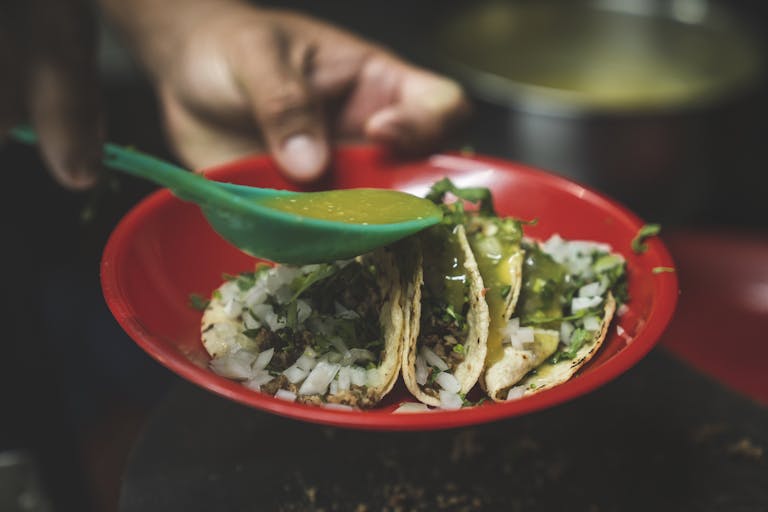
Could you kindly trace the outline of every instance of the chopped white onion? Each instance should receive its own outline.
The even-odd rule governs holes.
[[[275,332],[285,327],[286,323],[285,318],[281,318],[275,313],[273,312],[266,315],[264,319],[270,329]]]
[[[439,391],[440,404],[440,408],[448,410],[454,410],[459,409],[463,406],[463,401],[461,397],[456,393],[451,392],[444,390]]]
[[[340,368],[340,365],[322,361],[320,361],[311,371],[302,384],[299,390],[299,395],[324,394]]]
[[[513,345],[519,344],[520,345],[531,343],[534,341],[534,331],[533,327],[520,327],[515,334],[514,339],[512,341]]]
[[[226,302],[223,308],[223,312],[228,318],[233,319],[240,315],[242,311],[242,304],[235,297]]]
[[[365,369],[357,366],[351,366],[350,369],[350,377],[352,385],[361,386],[365,386],[367,377]]]
[[[294,364],[283,371],[283,373],[291,384],[297,384],[303,381],[308,375],[308,371],[300,368]]]
[[[342,367],[339,371],[337,375],[338,387],[339,391],[345,391],[349,390],[351,382],[351,371],[349,367]]]
[[[624,316],[628,311],[629,313],[629,308],[627,304],[623,304],[617,309],[616,313],[619,317]]]
[[[503,338],[507,339],[512,337],[516,333],[520,326],[520,322],[519,318],[515,317],[510,319],[507,323],[502,329],[502,334]]]
[[[571,322],[567,321],[563,321],[560,326],[560,341],[566,345],[570,344],[571,336],[575,328]]]
[[[268,296],[266,285],[264,281],[258,281],[254,286],[249,289],[244,298],[244,301],[247,306],[252,308],[253,307],[264,303]]]
[[[334,395],[338,394],[339,389],[337,380],[335,380],[330,383],[328,391],[329,394]]]
[[[221,302],[225,304],[234,299],[239,297],[240,291],[238,285],[235,281],[229,281],[221,285],[218,290],[220,297]]]
[[[299,368],[304,371],[309,372],[316,364],[316,359],[308,354],[306,350],[297,360],[294,364]]]
[[[297,299],[297,320],[299,324],[303,324],[310,315],[311,315],[312,309],[308,301],[301,299]]]
[[[502,343],[510,343],[514,348],[523,349],[525,344],[532,343],[534,340],[534,329],[531,327],[520,327],[519,322],[519,318],[512,318],[502,330]]]
[[[400,404],[400,406],[392,413],[412,413],[429,412],[430,410],[426,404],[414,402],[405,402]]]
[[[377,387],[381,385],[381,373],[378,368],[373,368],[365,370],[366,374],[366,386]]]
[[[249,388],[255,390],[260,391],[261,386],[270,382],[273,378],[273,376],[269,374],[269,372],[263,370],[259,370],[254,373],[253,378],[245,382],[244,385]]]
[[[266,281],[267,287],[270,292],[274,293],[281,287],[290,285],[296,277],[297,277],[301,274],[301,270],[298,268],[285,265],[278,265],[268,271]]]
[[[248,309],[243,312],[243,324],[246,329],[257,329],[261,327],[261,322],[254,317]]]
[[[565,264],[567,269],[570,274],[586,277],[591,277],[594,273],[592,267],[592,258],[588,255],[578,255],[566,260]]]
[[[283,389],[279,389],[274,396],[279,399],[291,402],[294,402],[296,399],[296,394],[288,390]]]
[[[502,246],[500,241],[497,237],[491,236],[480,238],[477,243],[477,249],[484,255],[494,261],[499,261],[503,254]]]
[[[459,381],[451,374],[447,372],[441,372],[436,376],[436,381],[442,389],[451,393],[458,393],[461,388]]]
[[[424,358],[427,364],[435,367],[441,371],[445,371],[449,368],[448,364],[439,357],[436,353],[426,346],[422,346],[421,350],[421,354]]]
[[[583,318],[583,326],[585,330],[595,332],[600,330],[602,324],[599,318],[593,315],[590,315]]]
[[[509,389],[506,400],[515,400],[523,397],[525,393],[525,389],[524,386],[515,386]]]
[[[601,282],[595,282],[582,286],[578,291],[578,297],[591,297],[602,296],[605,291],[605,288]]]
[[[423,356],[417,355],[415,362],[415,377],[418,384],[424,386],[427,382],[429,371],[427,365]]]
[[[547,240],[541,244],[541,249],[550,256],[557,262],[562,264],[565,260],[566,255],[565,252],[565,242],[558,234],[554,234]]]
[[[571,312],[575,314],[576,313],[582,310],[589,309],[598,306],[602,301],[602,297],[593,297],[589,298],[579,297],[573,297],[571,305]]]
[[[356,409],[353,407],[348,405],[342,404],[331,403],[327,403],[322,405],[324,406],[322,407],[329,409],[336,410],[353,411]]]
[[[257,320],[264,322],[268,315],[274,315],[273,307],[269,304],[257,304],[251,307],[251,311]]]
[[[253,370],[252,365],[257,355],[244,350],[229,352],[226,356],[213,359],[210,363],[211,369],[217,374],[228,378],[240,380],[246,380],[251,378],[253,374]]]
[[[274,353],[274,348],[271,348],[259,353],[253,365],[254,370],[262,370],[268,365],[272,358]]]

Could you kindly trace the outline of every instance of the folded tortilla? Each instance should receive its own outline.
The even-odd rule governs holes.
[[[202,318],[202,341],[211,358],[211,368],[220,375],[243,382],[247,387],[285,399],[314,404],[337,404],[360,408],[372,407],[390,391],[398,377],[405,336],[403,306],[413,302],[417,287],[414,283],[415,267],[408,274],[400,271],[396,253],[388,246],[350,261],[298,267],[280,265],[261,269],[252,274],[243,274],[222,284],[214,294]]]
[[[521,289],[524,252],[521,246],[522,238],[522,230],[520,222],[511,218],[503,218],[489,215],[471,214],[466,217],[467,238],[477,261],[485,289],[484,298],[489,308],[489,329],[485,362],[485,368],[480,378],[480,384],[489,394],[494,395],[505,385],[506,378],[497,371],[499,367],[505,365],[505,351],[502,345],[503,331],[513,314]]]
[[[544,243],[528,242],[524,245],[526,254],[522,274],[522,290],[513,314],[502,331],[501,351],[494,359],[488,358],[482,382],[487,393],[495,402],[519,398],[550,388],[568,380],[593,357],[603,342],[616,308],[616,301],[611,290],[620,287],[624,276],[624,259],[611,251],[608,245],[585,241],[566,241],[556,235]]]
[[[431,228],[420,234],[416,261],[421,263],[422,274],[417,273],[414,301],[406,316],[406,345],[403,353],[402,372],[406,386],[415,397],[425,404],[454,410],[462,406],[465,394],[474,386],[480,376],[485,358],[489,324],[488,307],[483,297],[484,287],[477,264],[466,237],[464,226],[443,224]]]

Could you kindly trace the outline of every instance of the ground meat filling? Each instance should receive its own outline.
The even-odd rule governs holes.
[[[444,315],[445,307],[442,305],[432,305],[432,314],[422,316],[421,334],[418,347],[425,347],[429,349],[448,365],[447,373],[453,374],[458,366],[465,360],[466,356],[465,348],[460,340],[465,340],[467,328],[465,319],[469,304],[465,304],[464,311],[456,318]],[[420,386],[426,393],[437,397],[441,388],[435,380],[440,370],[430,364],[428,377],[426,383]]]
[[[274,353],[266,369],[274,378],[266,384],[261,385],[261,391],[274,395],[280,388],[297,394],[302,383],[292,383],[284,372],[296,364],[300,357],[309,351],[317,361],[326,360],[357,371],[373,369],[380,364],[385,355],[382,329],[379,322],[379,312],[382,299],[382,292],[375,276],[375,268],[352,262],[329,277],[314,284],[298,297],[309,304],[313,312],[311,316],[294,327],[286,327],[273,331],[266,327],[259,328],[250,336],[260,352],[274,348]],[[335,390],[333,386],[323,395],[298,395],[297,401],[309,403],[333,403],[358,407],[371,407],[380,399],[367,385],[360,385],[359,381]],[[356,348],[369,352],[373,359],[344,359],[345,348],[354,352]]]

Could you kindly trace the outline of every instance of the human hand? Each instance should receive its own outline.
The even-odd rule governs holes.
[[[100,165],[101,133],[94,37],[88,1],[84,0],[3,0],[0,4],[0,67],[3,71],[3,77],[0,81],[0,137],[16,124],[28,118],[38,132],[43,156],[54,178],[63,186],[73,189],[87,188],[96,182]]]
[[[117,18],[153,75],[160,96],[170,139],[184,163],[194,168],[205,167],[264,149],[270,150],[287,177],[298,182],[315,181],[328,167],[332,140],[355,137],[386,144],[403,151],[427,150],[443,140],[468,111],[468,105],[458,84],[404,62],[389,52],[337,28],[294,12],[258,8],[239,1],[186,0],[156,4],[135,0],[131,12]],[[113,11],[126,8],[121,1],[108,1]],[[174,16],[164,17],[163,8],[172,10]],[[141,11],[145,20],[135,19]]]

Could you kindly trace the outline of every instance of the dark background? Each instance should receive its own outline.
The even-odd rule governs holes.
[[[0,208],[4,278],[2,313],[3,362],[0,377],[0,450],[21,449],[38,469],[46,493],[57,510],[108,510],[115,506],[121,468],[143,420],[177,378],[150,359],[118,328],[103,302],[98,280],[98,263],[107,237],[122,215],[153,187],[137,181],[114,176],[96,191],[77,194],[60,189],[46,173],[33,149],[9,143],[0,149],[0,168],[6,177]],[[724,154],[712,193],[704,206],[685,221],[685,226],[715,226],[763,231],[768,225],[766,166],[768,151],[765,142],[767,104],[765,89],[755,90],[748,102],[737,105],[728,117],[730,138],[722,141]],[[427,32],[437,13],[461,2],[420,1],[360,2],[329,1],[319,2],[279,2],[331,20],[378,41],[424,65],[430,65],[412,41]],[[164,142],[157,106],[150,87],[108,35],[102,53],[109,139],[167,158],[172,158]],[[461,141],[479,152],[507,156],[505,146],[487,135],[498,113],[488,106],[480,104]],[[728,2],[763,38],[768,28],[768,5],[758,0]],[[637,213],[654,221],[652,205]]]

